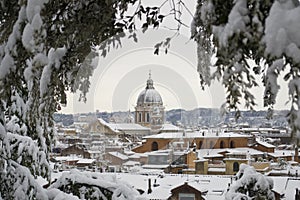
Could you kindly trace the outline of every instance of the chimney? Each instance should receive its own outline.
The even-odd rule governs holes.
[[[151,184],[151,179],[149,177],[148,182],[148,193],[147,191],[148,194],[152,193]]]

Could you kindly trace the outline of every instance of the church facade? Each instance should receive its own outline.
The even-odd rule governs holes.
[[[135,123],[139,124],[143,126],[148,127],[154,132],[160,129],[164,123],[165,112],[164,109],[163,102],[161,96],[157,90],[155,90],[154,86],[153,81],[151,78],[151,73],[149,73],[149,77],[147,81],[146,87],[139,95],[137,100],[137,104],[135,108]]]

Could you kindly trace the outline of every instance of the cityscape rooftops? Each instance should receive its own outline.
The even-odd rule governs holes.
[[[145,127],[138,124],[132,123],[109,123],[104,120],[100,118],[98,118],[99,122],[104,125],[108,127],[112,130],[116,131],[123,130],[150,130],[150,128]]]
[[[155,138],[166,139],[170,139],[175,138],[173,139],[186,138],[213,138],[211,137],[219,138],[238,137],[252,137],[249,135],[241,134],[228,132],[224,133],[224,132],[219,133],[217,132],[213,132],[205,130],[201,131],[191,132],[168,132],[157,134],[146,136],[143,138]]]

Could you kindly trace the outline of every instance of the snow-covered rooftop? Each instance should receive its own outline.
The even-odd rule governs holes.
[[[219,168],[215,167],[211,167],[207,170],[210,172],[225,172],[226,170],[226,168],[224,167],[217,167]]]
[[[131,166],[140,165],[140,162],[134,161],[128,161],[124,163],[123,162],[123,166]]]
[[[99,150],[98,150],[88,150],[88,153],[93,154],[99,154],[103,152]]]
[[[181,132],[168,132],[157,134],[146,136],[143,138],[151,138],[168,139],[172,139],[189,138],[226,138],[231,137],[229,138],[240,137],[251,137],[248,135],[240,134],[236,133],[226,132],[221,133],[205,131],[198,131],[196,132],[185,132],[187,133]]]
[[[224,175],[198,175],[176,174],[165,174],[162,172],[156,171],[156,173],[149,172],[145,174],[119,173],[96,173],[94,172],[89,174],[94,174],[93,176],[102,177],[100,181],[107,180],[111,180],[115,183],[126,183],[130,185],[133,189],[139,189],[145,192],[141,195],[146,199],[168,199],[171,194],[171,190],[177,187],[186,183],[192,187],[202,192],[207,192],[204,198],[207,200],[224,200],[227,192],[228,185],[232,180],[232,176]],[[284,199],[295,199],[295,194],[296,188],[299,188],[300,178],[278,177],[272,177],[268,176],[273,180],[274,185],[273,190],[281,194],[284,194]],[[53,173],[52,180],[56,179],[63,175],[60,171],[59,173]],[[152,192],[148,195],[148,180],[151,179],[151,186]],[[220,172],[223,172],[224,168],[215,168],[213,169],[209,169]],[[39,179],[39,182],[46,184],[47,182]],[[99,182],[99,178],[94,180]],[[83,178],[81,175],[79,178]]]
[[[119,152],[114,152],[116,151],[112,152],[108,152],[108,154],[112,155],[123,160],[127,160],[128,158],[129,157]]]
[[[279,193],[284,195],[283,199],[289,200],[290,199],[295,199],[296,188],[300,189],[300,178],[279,177],[272,177],[272,178],[274,182],[273,190]]]
[[[291,156],[295,155],[295,151],[291,150],[275,150],[274,153],[267,153],[273,157],[284,157]]]
[[[259,140],[255,141],[259,144],[268,148],[275,148],[275,146],[269,143]]]
[[[258,150],[250,148],[246,148],[246,147],[244,148],[236,148],[230,149],[232,148],[216,149],[199,149],[197,150],[198,156],[198,158],[218,157],[222,156],[221,152],[222,153],[229,154],[248,154],[248,152],[251,156],[260,155],[264,155],[264,153]]]
[[[93,159],[84,159],[82,158],[78,160],[77,163],[78,164],[91,164],[97,160]]]
[[[150,129],[151,128],[144,127],[138,124],[132,123],[109,123],[102,119],[103,118],[98,118],[99,122],[104,125],[108,127],[112,130],[116,131],[123,130],[132,130],[149,131]]]
[[[74,161],[82,159],[82,158],[75,155],[70,155],[72,156],[61,156],[53,157],[55,160],[60,161]]]
[[[169,166],[167,165],[156,165],[146,164],[142,166],[144,169],[164,169]]]
[[[160,129],[160,131],[176,131],[183,130],[181,128],[169,123],[165,123],[165,125],[164,123]]]
[[[143,190],[144,191],[143,197],[150,199],[168,199],[171,194],[171,190],[179,186],[184,184],[185,182],[192,187],[202,192],[208,191],[208,193],[205,197],[206,200],[210,200],[225,199],[225,194],[227,190],[228,184],[230,181],[230,176],[222,176],[200,175],[193,175],[173,174],[175,175],[166,174],[162,176],[163,178],[159,177],[156,175],[145,175],[123,174],[117,174],[117,180],[126,181],[134,187],[134,188]],[[149,194],[147,193],[148,187],[148,179],[151,179],[151,185],[152,192]],[[152,186],[156,180],[157,187]]]
[[[138,124],[130,123],[120,123],[116,124],[110,123],[108,125],[111,129],[118,130],[141,130],[146,131],[151,129],[142,126]]]

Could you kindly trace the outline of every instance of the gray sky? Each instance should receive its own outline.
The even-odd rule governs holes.
[[[224,101],[225,97],[224,88],[218,83],[213,83],[212,86],[204,91],[201,90],[197,70],[197,64],[196,45],[193,41],[189,40],[190,35],[188,28],[182,28],[180,35],[172,40],[168,55],[161,51],[159,56],[153,54],[155,44],[163,40],[164,38],[172,36],[175,32],[162,28],[155,30],[149,30],[144,34],[138,33],[138,44],[129,39],[122,39],[122,48],[114,49],[104,58],[100,57],[98,66],[95,71],[91,80],[91,85],[87,103],[82,103],[78,102],[78,94],[68,94],[68,105],[60,111],[64,113],[95,112],[98,108],[99,112],[108,111],[108,112],[134,110],[138,95],[145,88],[148,77],[149,70],[151,70],[155,88],[161,94],[166,110],[181,108],[189,110],[199,107],[219,108]],[[285,109],[289,108],[284,104],[287,100],[287,91],[286,84],[280,81],[281,89],[277,101],[276,109]],[[253,90],[258,104],[257,109],[262,109],[263,87],[260,87]],[[190,16],[183,16],[186,22],[192,21]],[[193,5],[190,5],[192,14],[194,11]]]

